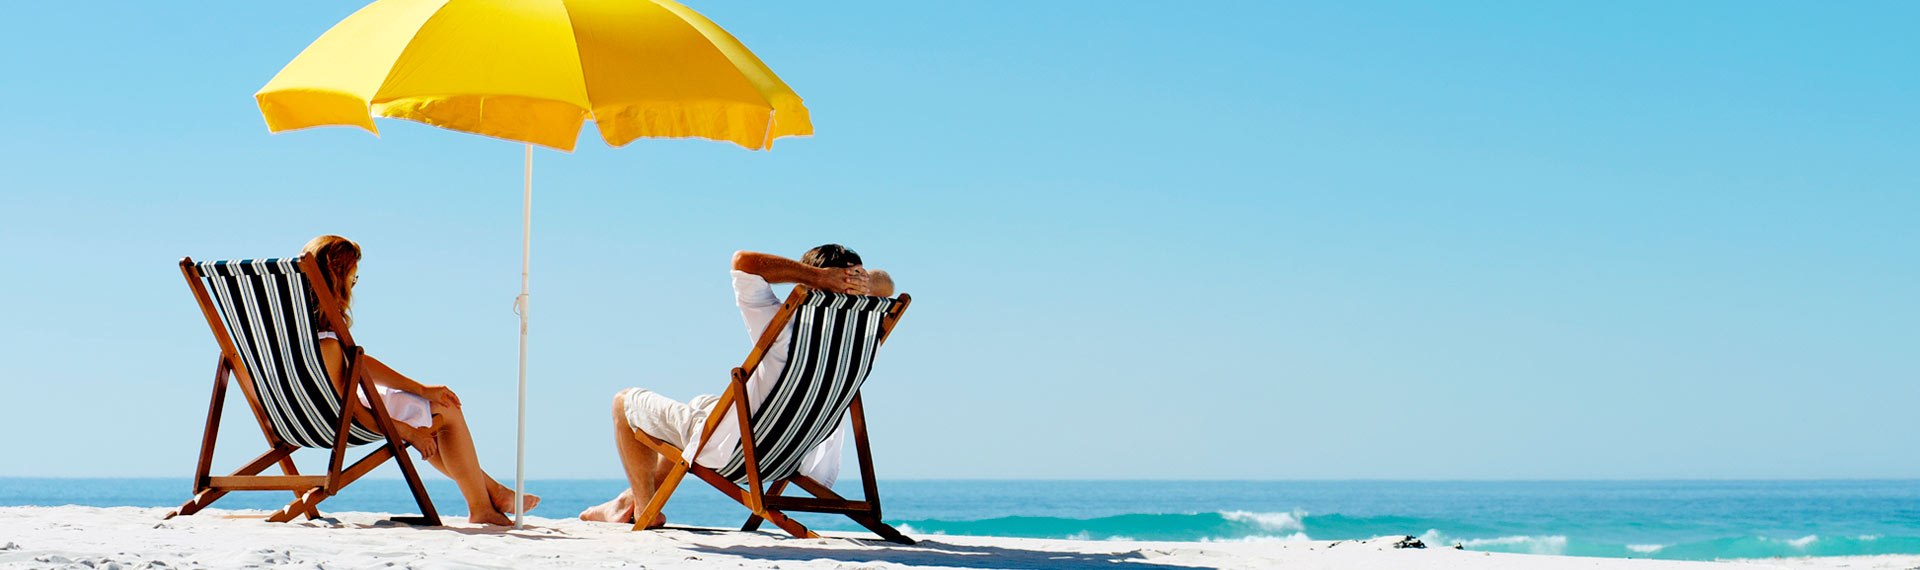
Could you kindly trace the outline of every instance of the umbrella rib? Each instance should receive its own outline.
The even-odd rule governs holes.
[[[560,5],[560,9],[565,16],[568,23],[568,32],[572,39],[569,45],[573,51],[573,62],[578,72],[580,82],[579,87],[580,91],[585,97],[587,105],[585,110],[588,120],[594,121],[597,129],[599,128],[592,94],[586,78],[587,73],[580,46],[580,39],[577,33],[577,29],[573,27],[573,17],[569,8],[564,0],[555,0]]]

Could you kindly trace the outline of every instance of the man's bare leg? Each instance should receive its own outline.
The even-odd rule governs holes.
[[[630,487],[612,500],[581,512],[580,519],[587,520],[613,522],[632,522],[637,497],[651,498],[669,471],[670,461],[635,439],[635,433],[628,423],[625,406],[627,390],[615,395],[612,408],[616,448],[619,454],[624,472]],[[647,528],[654,528],[665,525],[665,517],[662,513]]]

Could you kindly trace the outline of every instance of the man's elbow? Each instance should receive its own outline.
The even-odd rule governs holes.
[[[751,272],[753,252],[740,250],[733,253],[731,260],[731,265],[733,270]]]
[[[869,270],[868,273],[870,285],[869,294],[874,296],[889,297],[894,296],[896,290],[895,285],[889,273],[883,270]]]

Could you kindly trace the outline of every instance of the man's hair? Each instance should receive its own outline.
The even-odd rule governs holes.
[[[863,264],[861,258],[857,253],[838,244],[825,244],[809,250],[800,257],[799,261],[806,265],[824,268],[845,268]]]

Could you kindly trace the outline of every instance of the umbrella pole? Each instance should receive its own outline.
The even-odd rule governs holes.
[[[529,277],[530,273],[530,245],[533,145],[528,143],[525,147],[525,158],[523,208],[522,290],[516,303],[520,319],[519,334],[518,420],[515,489],[513,508],[515,512],[514,529],[522,529],[524,514],[524,476],[526,409],[526,382],[527,338],[530,307]]]

